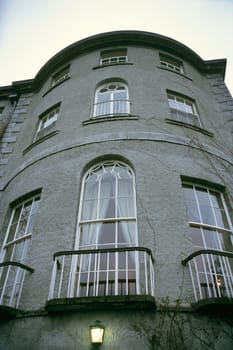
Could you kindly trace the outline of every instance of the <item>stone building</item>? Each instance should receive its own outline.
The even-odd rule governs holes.
[[[233,216],[233,100],[224,82],[226,59],[205,61],[185,45],[164,36],[140,31],[119,31],[96,35],[72,44],[55,55],[43,66],[34,79],[16,82],[0,88],[0,292],[0,348],[6,350],[27,350],[88,349],[95,348],[90,339],[90,325],[104,325],[104,339],[101,348],[118,350],[219,349],[229,350],[233,348],[233,322],[232,318],[233,282],[232,224]]]

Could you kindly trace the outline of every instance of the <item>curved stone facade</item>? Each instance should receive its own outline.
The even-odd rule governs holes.
[[[4,349],[90,349],[89,326],[99,319],[105,326],[103,349],[232,349],[233,255],[232,251],[233,189],[232,185],[233,169],[232,147],[233,117],[233,101],[224,83],[225,60],[204,61],[194,52],[179,42],[156,34],[136,31],[122,31],[101,34],[79,41],[61,51],[45,64],[34,79],[14,83],[10,86],[0,88],[0,122],[2,126],[0,161],[0,241],[1,245],[0,282],[0,347]],[[100,163],[105,171],[93,174],[91,190],[85,189],[85,173]]]

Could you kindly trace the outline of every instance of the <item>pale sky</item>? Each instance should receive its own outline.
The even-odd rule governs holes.
[[[0,0],[0,86],[10,85],[13,81],[24,80],[33,78],[44,64],[56,53],[72,43],[89,36],[104,32],[118,30],[140,30],[152,32],[167,36],[179,41],[193,50],[205,60],[221,58],[227,58],[227,68],[225,81],[232,95],[233,93],[233,0],[123,0]]]

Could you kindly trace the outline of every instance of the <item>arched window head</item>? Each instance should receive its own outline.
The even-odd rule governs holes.
[[[129,114],[130,110],[130,104],[129,99],[128,88],[126,84],[122,82],[117,81],[113,81],[104,84],[98,87],[95,94],[95,101],[93,111],[93,117],[108,116],[112,116],[122,114]]]
[[[119,161],[105,161],[93,166],[86,174],[83,180],[79,219],[79,243],[78,245],[80,249],[115,248],[133,246],[137,245],[136,210],[135,185],[134,176],[133,172],[129,166]]]

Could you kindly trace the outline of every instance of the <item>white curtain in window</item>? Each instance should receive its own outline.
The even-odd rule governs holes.
[[[134,198],[132,195],[132,178],[130,182],[128,179],[118,181],[119,193],[124,193],[124,197],[122,197],[118,198],[118,215],[120,218],[129,217],[133,217],[135,216],[134,209],[135,207]],[[120,222],[122,229],[123,234],[126,244],[127,242],[129,245],[137,243],[135,241],[136,234],[135,229],[135,221],[125,220],[127,221],[122,221]]]

